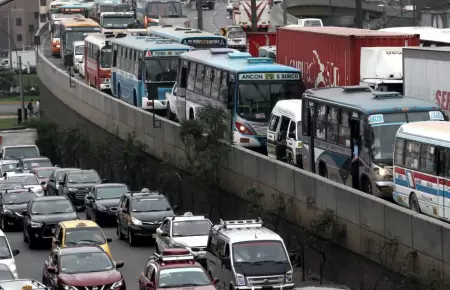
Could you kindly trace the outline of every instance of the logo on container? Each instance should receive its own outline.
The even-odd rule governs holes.
[[[450,109],[450,92],[448,91],[440,90],[436,90],[435,95],[435,102],[440,106],[442,110],[447,111],[449,111]]]

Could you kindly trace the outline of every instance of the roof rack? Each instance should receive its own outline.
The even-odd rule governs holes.
[[[342,88],[344,92],[366,92],[370,91],[370,88],[367,86],[343,86]]]
[[[225,54],[227,54],[235,52],[235,50],[228,48],[211,48],[210,51],[212,55]]]
[[[247,62],[252,64],[263,63],[273,63],[273,60],[271,58],[263,57],[249,57],[251,58],[247,58]]]
[[[185,31],[185,33],[201,33],[202,31],[198,29],[190,29],[189,31]]]
[[[159,195],[161,194],[157,191],[152,191],[154,192],[131,192],[131,196],[152,196]]]
[[[399,98],[403,98],[403,96],[401,93],[392,91],[391,92],[387,91],[380,91],[376,90],[371,86],[369,84],[368,88],[371,92],[374,97],[372,98],[375,99],[382,99]]]
[[[162,27],[164,28],[165,27],[173,27],[173,25],[163,25]]]
[[[225,221],[221,219],[220,218],[220,223],[223,229],[224,228],[228,229],[235,228],[258,228],[263,226],[263,222],[261,218],[258,217],[258,219],[244,220],[235,220]]]
[[[177,27],[176,26],[175,31],[189,31],[193,29],[191,28]],[[171,24],[170,26],[172,26]]]
[[[251,57],[251,55],[247,52],[230,52],[232,53],[228,53],[228,58],[233,59],[247,59]]]
[[[190,253],[187,249],[181,248],[170,248],[163,251],[162,254],[154,253],[154,257],[160,261],[163,262],[184,261],[194,261],[194,256],[190,254]]]

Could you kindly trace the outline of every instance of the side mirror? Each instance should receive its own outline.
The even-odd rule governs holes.
[[[46,183],[47,182],[43,181],[39,183],[42,185],[45,185]]]
[[[55,180],[53,179],[49,179],[49,182],[55,182]]]
[[[147,287],[152,288],[154,287],[154,283],[152,282],[147,282],[146,285]]]
[[[48,268],[47,266],[47,272],[54,274],[57,272],[56,267],[49,266]]]
[[[20,254],[20,250],[16,249],[13,249],[12,252],[13,256],[18,256],[16,255]]]
[[[161,236],[166,237],[168,237],[170,235],[166,232],[161,232]]]
[[[213,281],[212,281],[214,285],[215,285],[221,281],[217,278],[213,278]]]
[[[95,199],[91,196],[86,196],[87,201],[93,202],[94,200]]]
[[[62,186],[64,185],[64,181],[59,181],[58,184]]]
[[[109,243],[113,242],[112,241],[112,238],[108,238],[105,240]]]
[[[230,258],[228,257],[222,257],[222,262],[223,266],[228,267],[232,266],[231,265]]]
[[[299,267],[301,266],[301,262],[300,255],[296,252],[290,252],[289,254],[289,258],[291,263],[293,267]]]
[[[116,269],[121,268],[124,266],[124,261],[116,261]]]
[[[59,240],[55,240],[54,244],[55,242],[55,245],[59,246],[61,243]]]
[[[72,67],[73,65],[73,55],[71,54],[67,54],[65,55],[64,56],[64,63],[65,63],[67,67]]]
[[[28,215],[28,213],[26,210],[22,211],[21,215],[22,214],[24,216]]]
[[[292,132],[288,134],[288,137],[294,139],[296,138],[296,136],[295,132]]]
[[[108,183],[108,180],[106,179],[102,179],[102,181],[100,182],[104,183]]]

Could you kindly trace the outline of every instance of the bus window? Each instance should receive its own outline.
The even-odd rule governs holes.
[[[202,93],[204,78],[204,66],[200,64],[198,64],[197,67],[196,79],[195,86],[195,91],[199,93]]]
[[[327,119],[328,120],[326,136],[327,141],[334,143],[337,143],[338,139],[338,125],[337,127],[338,121],[338,109],[331,107],[332,108],[328,108]]]
[[[195,83],[196,77],[195,79],[196,73],[196,63],[191,62],[190,65],[189,69],[189,73],[187,85],[188,90],[193,91],[194,91]]]
[[[445,150],[445,155],[444,159],[445,159],[443,164],[445,164],[445,169],[444,167],[445,175],[448,179],[450,176],[450,152],[449,150]]]
[[[395,145],[395,149],[394,164],[395,166],[399,166],[403,167],[404,165],[404,153],[405,149],[404,144],[405,144],[405,140],[400,138],[397,138]]]
[[[210,96],[211,88],[211,84],[212,68],[210,67],[206,67],[205,72],[205,77],[203,87],[203,94],[206,96]]]
[[[435,175],[436,173],[436,156],[435,151],[436,153],[436,147],[431,145],[422,144],[421,148],[420,159],[420,171],[427,172]]]
[[[220,89],[220,96],[219,96],[222,102],[227,104],[230,103],[229,97],[228,82],[228,72],[222,72],[222,75]]]
[[[214,69],[213,73],[212,86],[211,91],[211,95],[214,99],[218,99],[219,100],[219,92],[220,88],[221,78],[220,70],[216,69]],[[225,101],[221,99],[220,99],[224,104],[225,102]]]
[[[419,161],[420,147],[420,143],[412,141],[407,141],[406,143],[405,158],[405,167],[418,170],[419,166]]]

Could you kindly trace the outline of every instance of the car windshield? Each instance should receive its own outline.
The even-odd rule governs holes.
[[[284,246],[280,241],[256,241],[254,242],[242,242],[233,244],[233,261],[236,263],[254,263],[271,261],[272,262],[288,262]]]
[[[36,171],[35,175],[36,174],[38,178],[49,178],[52,173],[53,173],[54,169],[39,169],[41,170],[36,170]]]
[[[204,286],[211,285],[211,281],[204,271],[201,267],[194,267],[190,268],[183,267],[183,268],[164,269],[159,272],[158,286],[160,288],[179,288],[200,286]]]
[[[153,58],[146,60],[146,76],[147,80],[156,82],[167,81],[175,81],[177,73],[178,61],[176,58]]]
[[[305,21],[304,22],[304,27],[322,27],[322,25],[321,21],[317,20],[307,20]]]
[[[128,188],[125,186],[115,186],[113,187],[109,186],[107,187],[97,188],[97,199],[116,199],[121,197],[126,193],[128,192]]]
[[[161,211],[167,211],[171,210],[171,208],[169,204],[165,198],[133,198],[132,201],[132,211],[135,212],[142,212]]]
[[[134,18],[132,17],[103,17],[103,24],[102,22],[103,27],[109,28],[118,27],[125,28],[130,24],[134,23]]]
[[[6,268],[1,270],[0,271],[0,281],[9,280],[13,280],[14,278],[14,277],[11,272],[12,271],[10,271]]]
[[[9,246],[5,236],[0,236],[0,259],[8,259],[12,258]]]
[[[246,36],[244,32],[242,31],[238,31],[234,32],[230,32],[229,34],[229,38],[246,38]]]
[[[115,267],[108,255],[104,252],[97,252],[95,253],[82,253],[66,255],[61,256],[60,263],[61,273],[71,274],[82,273],[99,272],[111,270]]]
[[[26,186],[37,185],[39,185],[39,181],[37,179],[34,175],[25,175],[27,176],[21,175],[11,175],[6,178],[9,180],[17,180],[21,183]]]
[[[0,183],[0,191],[3,191],[13,189],[19,189],[24,188],[22,184],[19,182],[15,183]]]
[[[157,18],[160,16],[181,16],[182,14],[182,9],[181,4],[180,2],[170,1],[154,1],[150,2],[147,2],[147,16],[153,18]]]
[[[63,213],[70,213],[74,212],[72,205],[69,200],[65,199],[61,199],[59,200],[46,200],[38,201],[34,202],[31,210],[33,215],[45,215]]]
[[[91,172],[73,172],[71,173],[70,173],[67,179],[69,184],[70,183],[80,184],[85,183],[96,183],[100,182],[100,178],[97,173]]]
[[[102,48],[100,56],[100,66],[103,68],[111,68],[112,53],[112,49],[111,46],[104,46],[106,47]]]
[[[34,193],[30,192],[21,192],[19,193],[15,193],[5,194],[4,198],[5,202],[5,204],[20,204],[27,203],[37,196]]]
[[[66,229],[65,242],[68,245],[96,244],[101,245],[106,243],[105,237],[100,228],[96,227],[89,227],[87,228],[72,228]]]
[[[73,169],[75,170],[61,170],[57,172],[56,173],[56,178],[58,181],[62,181],[63,178],[65,173],[72,171],[77,171],[77,169]]]
[[[19,146],[15,147],[10,147],[4,148],[4,153],[5,159],[19,159],[25,157],[31,158],[38,157],[40,156],[39,152],[36,146]]]
[[[8,164],[2,164],[1,166],[1,170],[3,173],[8,172],[12,172],[17,170],[17,163],[10,163]]]
[[[84,55],[85,47],[84,45],[78,45],[77,47],[76,45],[75,51],[75,55]]]
[[[34,160],[24,161],[23,164],[23,169],[27,170],[31,170],[32,168],[39,167],[51,167],[52,165],[52,163],[47,159],[42,159],[40,160]]]
[[[198,220],[196,221],[174,221],[173,223],[172,234],[174,237],[189,236],[199,236],[208,235],[211,228],[211,224],[209,220]]]
[[[114,12],[115,10],[115,5],[107,4],[102,4],[104,5],[100,5],[100,9],[99,7],[100,13],[107,12]]]
[[[237,108],[237,114],[242,118],[251,121],[267,122],[273,107],[279,100],[290,99],[300,99],[301,95],[301,88],[300,81],[292,82],[272,83],[268,84],[259,82],[246,83],[241,81],[238,88],[239,94],[239,98]]]

